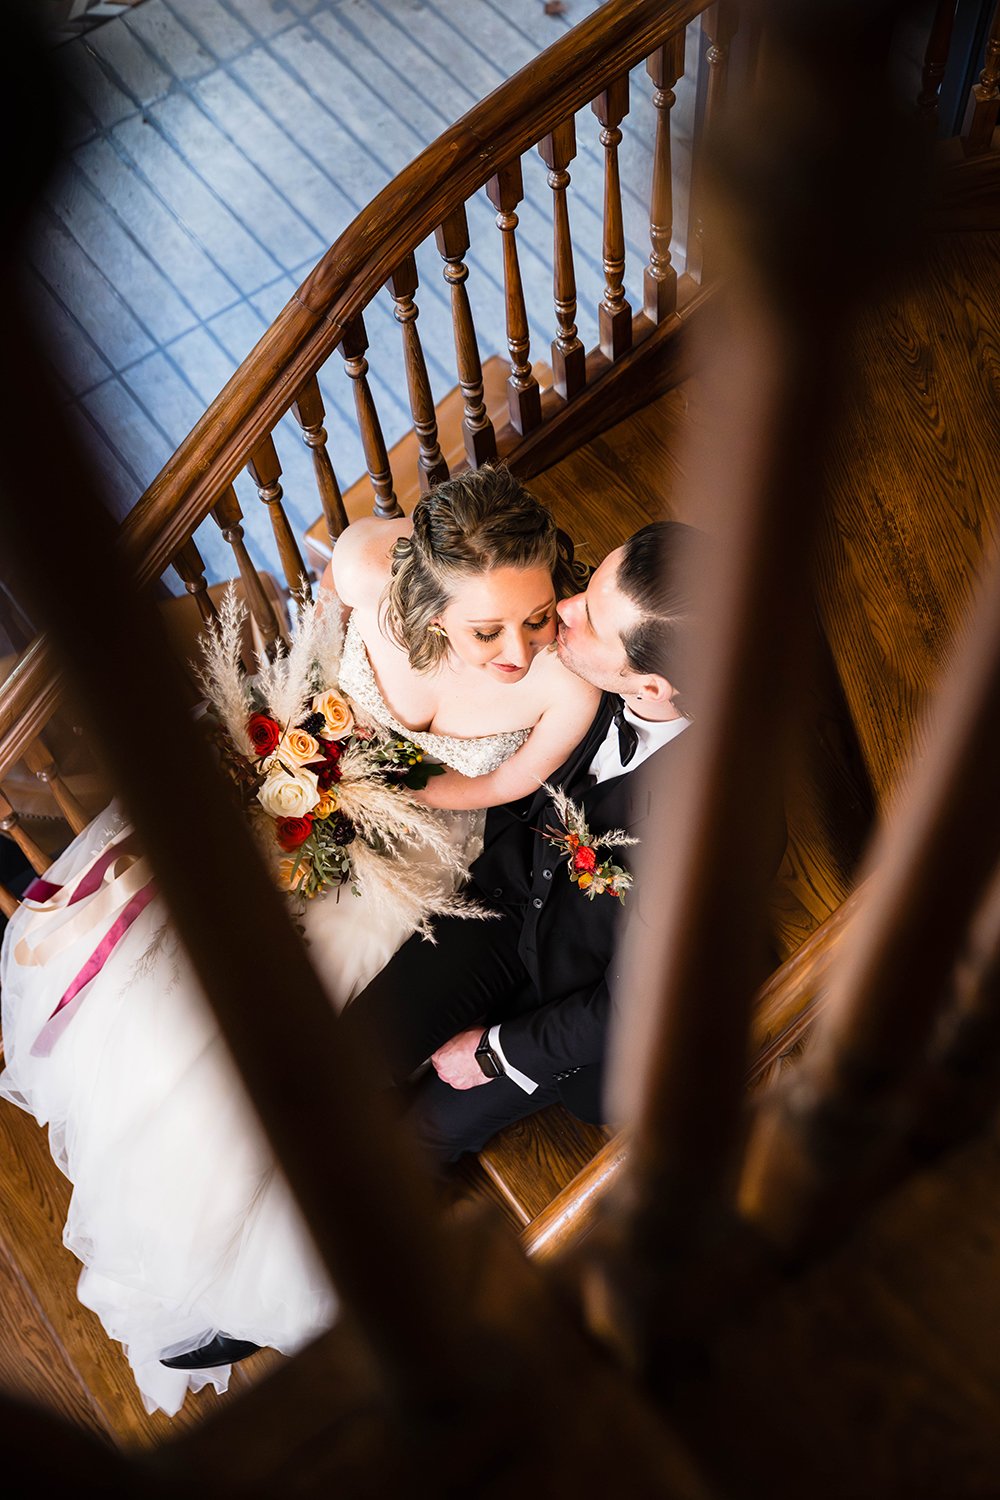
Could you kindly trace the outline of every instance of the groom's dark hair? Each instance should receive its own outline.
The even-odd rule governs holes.
[[[704,558],[707,539],[704,533],[680,522],[668,521],[648,524],[626,541],[617,573],[617,586],[638,608],[642,617],[621,635],[628,664],[635,672],[656,674],[667,679],[676,690],[685,678],[690,641],[697,625],[693,592],[694,580]]]

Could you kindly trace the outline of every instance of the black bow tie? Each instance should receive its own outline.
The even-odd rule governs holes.
[[[622,765],[627,766],[635,755],[638,745],[638,734],[635,728],[625,717],[625,707],[623,701],[619,699],[619,705],[612,718],[618,730],[619,752]]]

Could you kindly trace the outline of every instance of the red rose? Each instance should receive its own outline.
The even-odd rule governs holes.
[[[287,818],[278,819],[276,827],[276,837],[279,844],[286,852],[291,852],[298,848],[310,835],[313,824],[313,814],[307,814],[303,817]]]
[[[269,716],[258,712],[250,716],[247,723],[247,731],[256,757],[262,758],[274,752],[280,742],[282,734],[280,726]]]
[[[579,872],[591,873],[595,870],[597,862],[595,851],[590,846],[582,845],[576,850],[573,860],[573,869]]]
[[[325,759],[316,771],[318,785],[320,789],[325,791],[332,785],[340,781],[342,777],[342,771],[339,763],[342,755],[342,747],[338,742],[320,741],[321,747],[324,753]]]

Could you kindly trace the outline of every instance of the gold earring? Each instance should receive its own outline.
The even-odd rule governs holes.
[[[428,627],[430,632],[444,639],[448,640],[447,633],[442,626],[436,623],[433,623]]]

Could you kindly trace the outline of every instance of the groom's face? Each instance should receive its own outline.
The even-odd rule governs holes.
[[[586,590],[558,604],[559,627],[557,638],[557,649],[561,660],[574,673],[597,687],[614,692],[627,692],[627,683],[635,676],[628,662],[622,642],[622,634],[639,621],[640,611],[618,586],[617,575],[623,552],[620,547],[609,554],[592,575]]]

